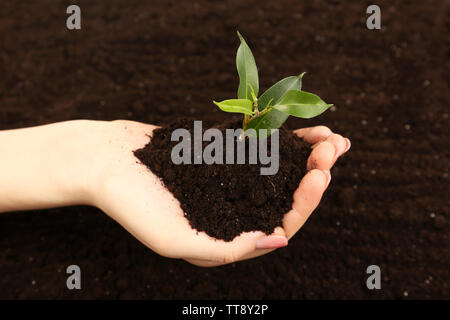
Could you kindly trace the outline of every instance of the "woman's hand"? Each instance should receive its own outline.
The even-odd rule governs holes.
[[[94,204],[118,222],[145,245],[161,255],[173,258],[180,258],[199,266],[216,266],[263,255],[279,247],[287,245],[287,239],[291,238],[302,226],[319,203],[323,193],[331,181],[330,170],[337,158],[350,149],[350,141],[322,126],[297,130],[294,132],[306,141],[313,144],[313,149],[308,161],[308,173],[302,180],[294,195],[293,209],[285,215],[282,228],[278,227],[272,235],[267,236],[261,232],[251,232],[243,233],[230,242],[211,238],[204,232],[198,232],[192,229],[184,215],[177,199],[167,190],[159,179],[135,158],[133,151],[141,148],[149,142],[155,126],[136,122],[119,120],[111,123],[109,129],[105,131],[104,144],[98,146],[96,162],[100,169],[97,180],[99,184],[95,187],[93,196]]]
[[[0,162],[0,212],[26,210],[81,204],[96,206],[113,218],[144,244],[159,254],[167,257],[184,259],[199,266],[215,266],[260,256],[287,244],[287,240],[298,231],[318,204],[331,179],[329,170],[337,159],[350,148],[350,141],[332,132],[324,126],[297,130],[296,134],[314,146],[307,163],[309,171],[300,183],[294,195],[293,209],[284,216],[283,227],[278,227],[272,235],[267,236],[261,232],[246,232],[229,242],[211,238],[206,233],[193,230],[185,217],[177,199],[166,189],[161,181],[134,156],[133,151],[144,147],[150,140],[155,126],[131,121],[122,120],[109,122],[101,121],[75,120],[30,128],[0,131],[0,148],[2,155]]]

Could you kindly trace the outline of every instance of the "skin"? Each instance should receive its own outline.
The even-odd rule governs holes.
[[[148,144],[156,126],[132,121],[120,120],[110,122],[102,121],[75,120],[28,128],[0,131],[0,149],[2,153],[0,160],[0,212],[28,210],[74,205],[91,205],[99,208],[116,221],[148,247],[162,256],[183,259],[195,265],[207,267],[220,265],[257,257],[287,245],[289,239],[300,229],[317,206],[331,179],[330,170],[336,160],[350,148],[350,141],[322,126],[301,129],[294,131],[297,135],[313,145],[307,164],[308,173],[300,182],[294,196],[292,210],[285,215],[282,227],[278,227],[273,234],[268,236],[261,232],[243,233],[230,242],[211,238],[206,233],[193,230],[185,218],[178,202],[157,177],[136,159],[132,152]]]

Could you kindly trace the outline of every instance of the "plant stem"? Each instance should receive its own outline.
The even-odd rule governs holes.
[[[243,131],[245,131],[247,128],[248,123],[250,122],[249,117],[249,115],[244,115]]]
[[[245,115],[244,120],[243,130],[245,131],[246,130],[249,123],[257,118],[258,118],[263,115],[270,111],[273,108],[271,107],[265,109],[262,111],[258,111],[257,108],[255,114],[251,117],[250,117],[247,115]]]
[[[266,107],[263,111],[259,111],[258,106],[258,102],[257,98],[253,95],[254,99],[253,103],[253,107],[254,115],[250,116],[248,115],[244,115],[243,131],[239,138],[239,141],[242,141],[244,134],[247,129],[249,123],[259,117],[265,114],[270,111],[271,111],[272,107],[270,105],[273,99],[270,100]]]

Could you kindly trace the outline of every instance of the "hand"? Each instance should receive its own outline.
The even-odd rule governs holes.
[[[307,162],[308,172],[301,181],[294,195],[293,209],[285,215],[282,227],[276,228],[273,234],[268,236],[261,232],[251,232],[243,233],[230,242],[211,238],[206,233],[193,230],[185,217],[177,199],[166,189],[160,180],[134,157],[133,151],[141,148],[149,142],[155,126],[136,122],[119,120],[111,122],[109,127],[102,132],[104,143],[99,144],[95,151],[96,156],[95,164],[98,168],[92,190],[91,204],[100,208],[119,223],[144,244],[162,256],[182,259],[199,266],[216,266],[263,255],[279,247],[287,245],[287,239],[291,238],[302,226],[319,203],[323,193],[331,181],[330,170],[336,160],[350,148],[350,141],[322,126],[295,130],[297,135],[313,145],[313,150]]]

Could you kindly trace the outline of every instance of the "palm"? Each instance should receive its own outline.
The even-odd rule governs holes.
[[[245,232],[230,242],[213,239],[203,232],[198,232],[191,228],[177,200],[164,186],[161,181],[135,158],[132,151],[141,148],[150,141],[149,136],[156,127],[137,122],[125,121],[116,121],[114,132],[110,133],[111,141],[102,153],[106,158],[98,162],[104,161],[102,172],[102,183],[95,204],[113,218],[144,244],[163,256],[184,259],[196,265],[207,266],[219,265],[258,256],[267,253],[270,249],[255,249],[255,243],[266,235],[261,232]],[[335,153],[340,156],[346,148],[346,142],[341,136],[331,134],[330,130],[324,127],[297,130],[297,134],[308,142],[317,144],[308,161],[310,171],[302,180],[294,196],[293,209],[285,216],[282,227],[277,228],[272,235],[263,240],[268,244],[280,242],[280,236],[290,238],[298,231],[318,204],[323,193],[327,186],[327,178],[322,170],[329,170],[335,161]]]

